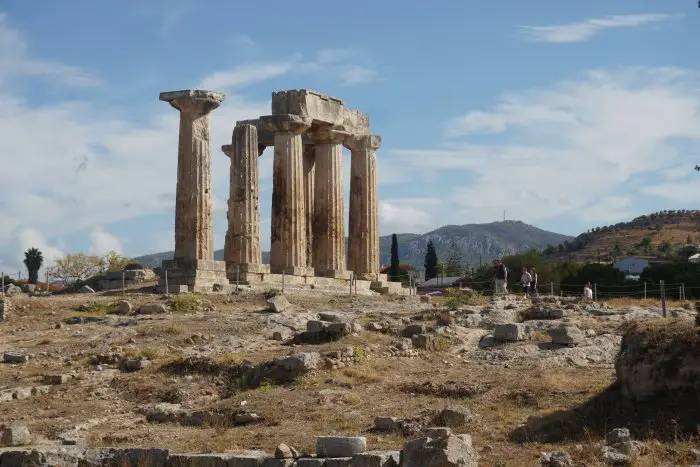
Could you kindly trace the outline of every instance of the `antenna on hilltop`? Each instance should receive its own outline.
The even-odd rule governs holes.
[[[503,215],[503,222],[505,222],[506,218],[506,211],[504,208]]]

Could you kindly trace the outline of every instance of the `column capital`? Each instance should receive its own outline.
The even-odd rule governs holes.
[[[344,144],[348,149],[353,150],[374,150],[378,149],[381,145],[381,137],[377,135],[353,135],[348,137]]]
[[[228,144],[226,145],[222,145],[221,148],[222,152],[228,157],[231,158],[233,154],[233,146],[232,144]]]
[[[273,115],[260,117],[260,120],[265,129],[274,133],[303,133],[311,127],[311,120],[292,114],[283,114],[279,115]]]
[[[167,102],[173,107],[182,112],[193,112],[204,116],[220,106],[224,100],[225,94],[216,92],[203,90],[180,90],[160,93],[159,100]]]
[[[324,143],[345,144],[346,140],[352,135],[346,131],[344,127],[339,125],[330,126],[314,127],[307,132],[307,134],[312,141],[316,143]]]

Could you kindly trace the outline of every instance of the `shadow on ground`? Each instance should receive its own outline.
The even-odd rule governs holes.
[[[583,404],[570,410],[556,412],[540,417],[530,417],[527,422],[515,429],[510,436],[511,442],[535,442],[552,443],[583,440],[604,437],[611,429],[625,427],[629,428],[635,438],[641,439],[650,438],[669,441],[700,434],[700,390],[687,390],[661,394],[643,401],[633,401],[623,395],[618,385],[614,383],[602,392]]]

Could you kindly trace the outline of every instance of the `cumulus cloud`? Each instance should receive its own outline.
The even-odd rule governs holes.
[[[49,243],[41,232],[33,228],[24,228],[19,231],[18,238],[19,247],[17,257],[16,255],[17,264],[22,264],[24,257],[24,252],[30,248],[36,248],[41,251],[44,259],[42,270],[53,265],[56,260],[64,256],[64,252],[55,246]]]
[[[569,43],[586,41],[602,31],[608,29],[640,27],[646,25],[682,18],[683,14],[632,14],[628,15],[614,15],[601,18],[593,18],[582,21],[556,25],[536,26],[521,26],[520,31],[524,37],[532,41],[558,43]]]
[[[101,226],[94,227],[90,234],[90,244],[88,250],[91,255],[103,256],[111,252],[119,254],[123,254],[123,243],[118,237],[108,232]]]
[[[542,88],[505,93],[492,109],[470,111],[447,122],[445,132],[453,139],[442,147],[429,149],[401,149],[389,151],[388,162],[426,172],[435,171],[447,177],[462,171],[471,183],[457,183],[449,200],[431,212],[432,216],[444,219],[459,216],[474,222],[499,219],[505,208],[513,218],[536,222],[566,214],[588,223],[627,217],[645,208],[636,201],[630,206],[628,194],[665,196],[668,200],[686,201],[693,190],[682,184],[652,187],[647,179],[663,181],[666,174],[677,178],[676,167],[693,167],[695,156],[685,151],[683,144],[696,144],[700,137],[700,88],[698,77],[690,71],[670,68],[629,68],[623,69],[590,71],[574,79]],[[474,139],[489,134],[500,135],[494,143],[473,143]]]
[[[429,212],[430,207],[437,203],[436,201],[428,198],[421,199],[401,199],[381,201],[379,204],[379,211],[381,234],[384,235],[392,233],[407,233],[424,231],[427,228],[434,226],[432,217]]]

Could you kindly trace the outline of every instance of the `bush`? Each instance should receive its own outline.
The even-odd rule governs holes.
[[[173,311],[182,313],[193,312],[198,310],[200,304],[200,300],[196,295],[189,293],[183,293],[175,296],[171,301],[171,306]]]
[[[448,309],[452,310],[456,310],[461,306],[468,304],[469,300],[473,297],[474,291],[457,288],[451,287],[453,288],[447,288],[445,292],[445,305]]]

